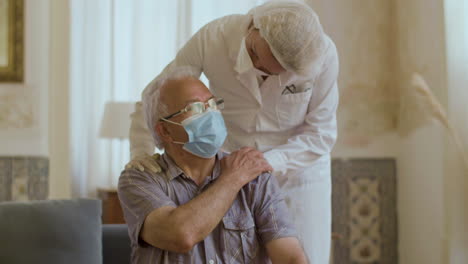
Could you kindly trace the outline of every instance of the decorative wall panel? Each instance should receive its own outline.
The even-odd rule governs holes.
[[[0,157],[0,201],[13,201],[40,200],[47,199],[48,195],[49,162],[47,158],[41,157]]]
[[[396,167],[394,159],[363,159],[341,160],[337,159],[332,162],[333,193],[332,198],[333,216],[332,231],[340,237],[334,241],[333,255],[334,263],[339,264],[344,264],[348,263],[357,264],[371,263],[376,264],[398,264],[397,220],[396,194]]]

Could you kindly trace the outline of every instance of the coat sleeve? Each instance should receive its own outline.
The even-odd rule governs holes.
[[[155,144],[153,139],[144,119],[141,102],[137,102],[135,105],[135,111],[131,115],[131,123],[129,135],[130,141],[130,145],[131,159],[142,156],[145,154],[152,155],[154,152]]]
[[[214,29],[218,21],[213,21],[200,29],[178,52],[175,59],[165,67],[163,71],[152,81],[147,85],[142,94],[142,99],[150,90],[154,89],[154,85],[156,81],[174,68],[183,66],[187,67],[191,67],[194,73],[199,77],[203,70],[203,66],[206,44],[209,35]],[[155,146],[154,141],[144,119],[141,102],[136,103],[135,111],[131,116],[130,139],[130,144],[131,158],[133,159],[144,154],[153,155]]]
[[[298,127],[293,135],[288,140],[286,144],[280,145],[264,153],[265,157],[277,173],[284,175],[289,170],[297,171],[312,166],[324,158],[329,159],[329,155],[336,141],[337,135],[336,112],[339,100],[337,82],[339,67],[338,57],[336,49],[332,41],[330,39],[330,45],[325,56],[323,66],[321,72],[315,81],[315,89],[310,100],[304,122]]]

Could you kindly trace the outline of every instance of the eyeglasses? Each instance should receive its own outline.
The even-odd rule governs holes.
[[[177,112],[162,118],[159,120],[169,119],[176,116],[184,113],[188,113],[191,116],[203,113],[207,110],[209,109],[214,110],[220,110],[224,109],[224,99],[220,98],[212,98],[205,102],[194,102],[189,104],[183,109]]]

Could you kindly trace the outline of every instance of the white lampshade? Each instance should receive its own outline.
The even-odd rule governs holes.
[[[131,122],[130,115],[134,110],[135,103],[131,102],[108,102],[106,104],[101,126],[100,132],[99,136],[103,138],[115,138],[124,139],[129,137],[129,131]]]

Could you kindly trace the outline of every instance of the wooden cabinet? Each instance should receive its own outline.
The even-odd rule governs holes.
[[[98,196],[102,201],[102,224],[121,224],[125,223],[122,210],[116,189],[98,189]]]

